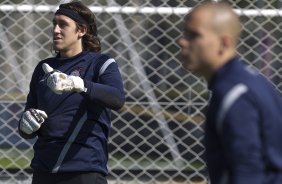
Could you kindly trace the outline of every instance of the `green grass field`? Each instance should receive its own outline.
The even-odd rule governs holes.
[[[132,169],[141,169],[139,168],[149,169],[168,168],[168,170],[172,164],[173,166],[172,161],[166,159],[152,158],[148,158],[144,157],[141,159],[138,157],[124,157],[120,155],[115,154],[114,157],[110,156],[108,164],[109,168],[119,169],[123,169],[127,168]],[[15,169],[13,168],[21,169],[25,169],[29,168],[30,161],[33,156],[33,152],[30,148],[30,150],[4,149],[0,149],[1,156],[0,157],[0,168],[5,169]],[[193,162],[186,165],[185,165],[183,170],[188,171],[198,170],[204,167],[203,163],[201,163],[201,162],[197,160]],[[152,165],[154,165],[154,168],[152,168]]]
[[[5,169],[12,169],[16,168],[21,169],[29,168],[30,161],[33,156],[33,151],[31,150],[19,150],[11,148],[12,149],[0,149],[0,155],[1,153],[0,160],[0,168]]]
[[[153,171],[164,170],[170,171],[172,170],[176,171],[175,168],[177,168],[170,160],[166,159],[154,158],[138,157],[125,157],[121,155],[113,154],[115,155],[110,155],[109,160],[108,166],[110,170],[132,170],[130,171],[139,170],[147,170],[147,172]],[[19,170],[30,169],[30,161],[33,156],[33,152],[31,149],[27,150],[20,150],[13,148],[15,149],[0,149],[0,168],[4,170],[8,170],[12,171],[15,169]],[[194,173],[196,169],[199,171],[205,168],[204,164],[196,160],[196,161],[190,163],[185,165],[182,170],[186,173]],[[168,181],[166,176],[167,179],[156,181],[155,184],[183,184],[188,182],[184,177],[178,178],[174,178],[173,181]],[[207,184],[201,177],[193,177],[189,184]],[[2,176],[2,180],[0,176],[0,184],[3,179],[9,183],[10,180],[14,180],[14,178],[6,179],[10,177],[8,174],[6,177]],[[109,177],[109,184],[116,181],[114,177]],[[131,176],[125,180],[127,184],[131,184]],[[138,179],[142,179],[139,175]],[[26,179],[22,180],[25,181]]]

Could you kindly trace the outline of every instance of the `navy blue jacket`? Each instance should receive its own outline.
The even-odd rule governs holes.
[[[64,59],[58,56],[54,58],[49,58],[40,62],[36,67],[33,74],[30,85],[30,91],[27,98],[26,109],[33,108],[45,111],[48,117],[39,130],[32,135],[28,135],[19,130],[22,137],[27,138],[31,138],[39,136],[34,146],[34,157],[31,163],[31,167],[35,170],[57,173],[58,172],[86,172],[90,171],[99,172],[105,175],[107,174],[107,162],[108,158],[107,141],[111,124],[111,109],[118,110],[123,106],[125,100],[122,79],[115,60],[106,55],[92,52],[83,52],[73,57]],[[45,75],[41,65],[46,62],[53,68],[69,75],[73,75],[80,76],[84,81],[87,92],[78,93],[74,92],[66,92],[60,95],[54,93],[46,84]]]
[[[270,82],[260,75],[244,66],[238,58],[233,58],[218,71],[213,77],[209,84],[212,95],[207,114],[206,131],[205,143],[206,145],[207,163],[211,181],[212,184],[282,184],[282,103],[281,98]]]

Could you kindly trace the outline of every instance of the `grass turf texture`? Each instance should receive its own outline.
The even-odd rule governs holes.
[[[169,170],[174,165],[171,160],[167,159],[155,158],[149,158],[145,157],[141,158],[136,156],[136,158],[132,157],[124,157],[120,155],[116,154],[112,155],[114,156],[110,155],[109,160],[108,167],[112,169],[167,169]],[[0,149],[0,168],[5,169],[11,169],[15,168],[20,169],[24,169],[29,168],[31,158],[33,157],[33,151],[30,149],[22,150],[16,149],[10,148],[12,149]],[[204,165],[204,164],[199,161],[195,160],[190,163],[185,165],[182,170],[189,171],[199,170],[203,169]],[[154,167],[151,166],[154,165]]]
[[[177,172],[176,167],[171,160],[162,158],[161,160],[160,158],[144,157],[140,158],[139,156],[126,157],[122,155],[114,154],[115,155],[110,155],[109,160],[108,167],[114,172],[120,171],[132,173],[127,176],[124,176],[124,183],[122,182],[121,184],[131,184],[130,181],[135,182],[134,178],[132,174],[136,171],[143,172],[146,170],[146,173],[150,175],[157,171],[161,172],[166,171],[165,178],[162,176],[157,177],[155,184],[187,184],[187,179],[184,175],[191,175],[188,173],[195,173],[195,171],[199,171],[204,169],[205,165],[199,161],[194,161],[185,165],[181,171],[182,172],[186,173],[180,178],[175,177],[171,178],[169,177],[171,170],[174,170],[174,173]],[[12,170],[17,170],[16,173],[20,170],[30,169],[30,161],[33,156],[33,149],[18,150],[20,149],[10,148],[12,149],[0,149],[0,169],[6,173],[5,169],[9,172],[16,172]],[[206,184],[202,177],[194,177],[189,179],[189,184]],[[1,178],[7,179],[7,177],[12,179],[10,173],[5,177],[0,177],[0,183],[2,182]],[[109,176],[109,181],[114,181],[117,179],[113,176]],[[137,179],[141,181],[147,178],[140,175]],[[24,176],[25,179],[28,176]]]

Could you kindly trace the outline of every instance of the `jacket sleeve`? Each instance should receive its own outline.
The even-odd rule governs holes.
[[[262,151],[261,133],[260,126],[259,113],[255,104],[251,99],[250,94],[245,94],[237,100],[227,112],[222,124],[222,128],[221,137],[225,158],[229,169],[226,173],[226,178],[228,178],[230,184],[248,184],[252,183],[261,184],[263,181],[264,171],[264,167]]]
[[[37,109],[37,103],[36,88],[38,76],[38,66],[37,66],[34,71],[32,77],[29,88],[30,88],[30,90],[27,97],[26,105],[24,111],[24,112],[28,109],[33,108]],[[18,129],[20,136],[24,138],[25,139],[31,139],[37,136],[37,133],[35,132],[31,134],[27,134],[21,131],[19,127],[21,119],[20,118],[18,125]]]
[[[124,104],[125,100],[122,78],[118,68],[118,66],[116,62],[112,62],[105,70],[104,72],[99,75],[99,83],[95,82],[86,80],[84,80],[85,86],[88,90],[84,94],[92,101],[97,101],[99,102],[106,107],[111,109],[116,110],[120,109]]]

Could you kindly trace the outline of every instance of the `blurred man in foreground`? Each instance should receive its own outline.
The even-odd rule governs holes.
[[[212,184],[282,184],[282,105],[281,98],[269,82],[265,78],[244,66],[241,61],[236,55],[236,47],[240,33],[240,24],[239,19],[230,6],[224,3],[205,3],[194,8],[185,18],[185,26],[183,36],[179,41],[179,45],[181,46],[182,64],[184,68],[200,76],[202,76],[207,80],[209,89],[212,93],[212,97],[208,109],[207,116],[205,142],[207,157],[207,163]]]

